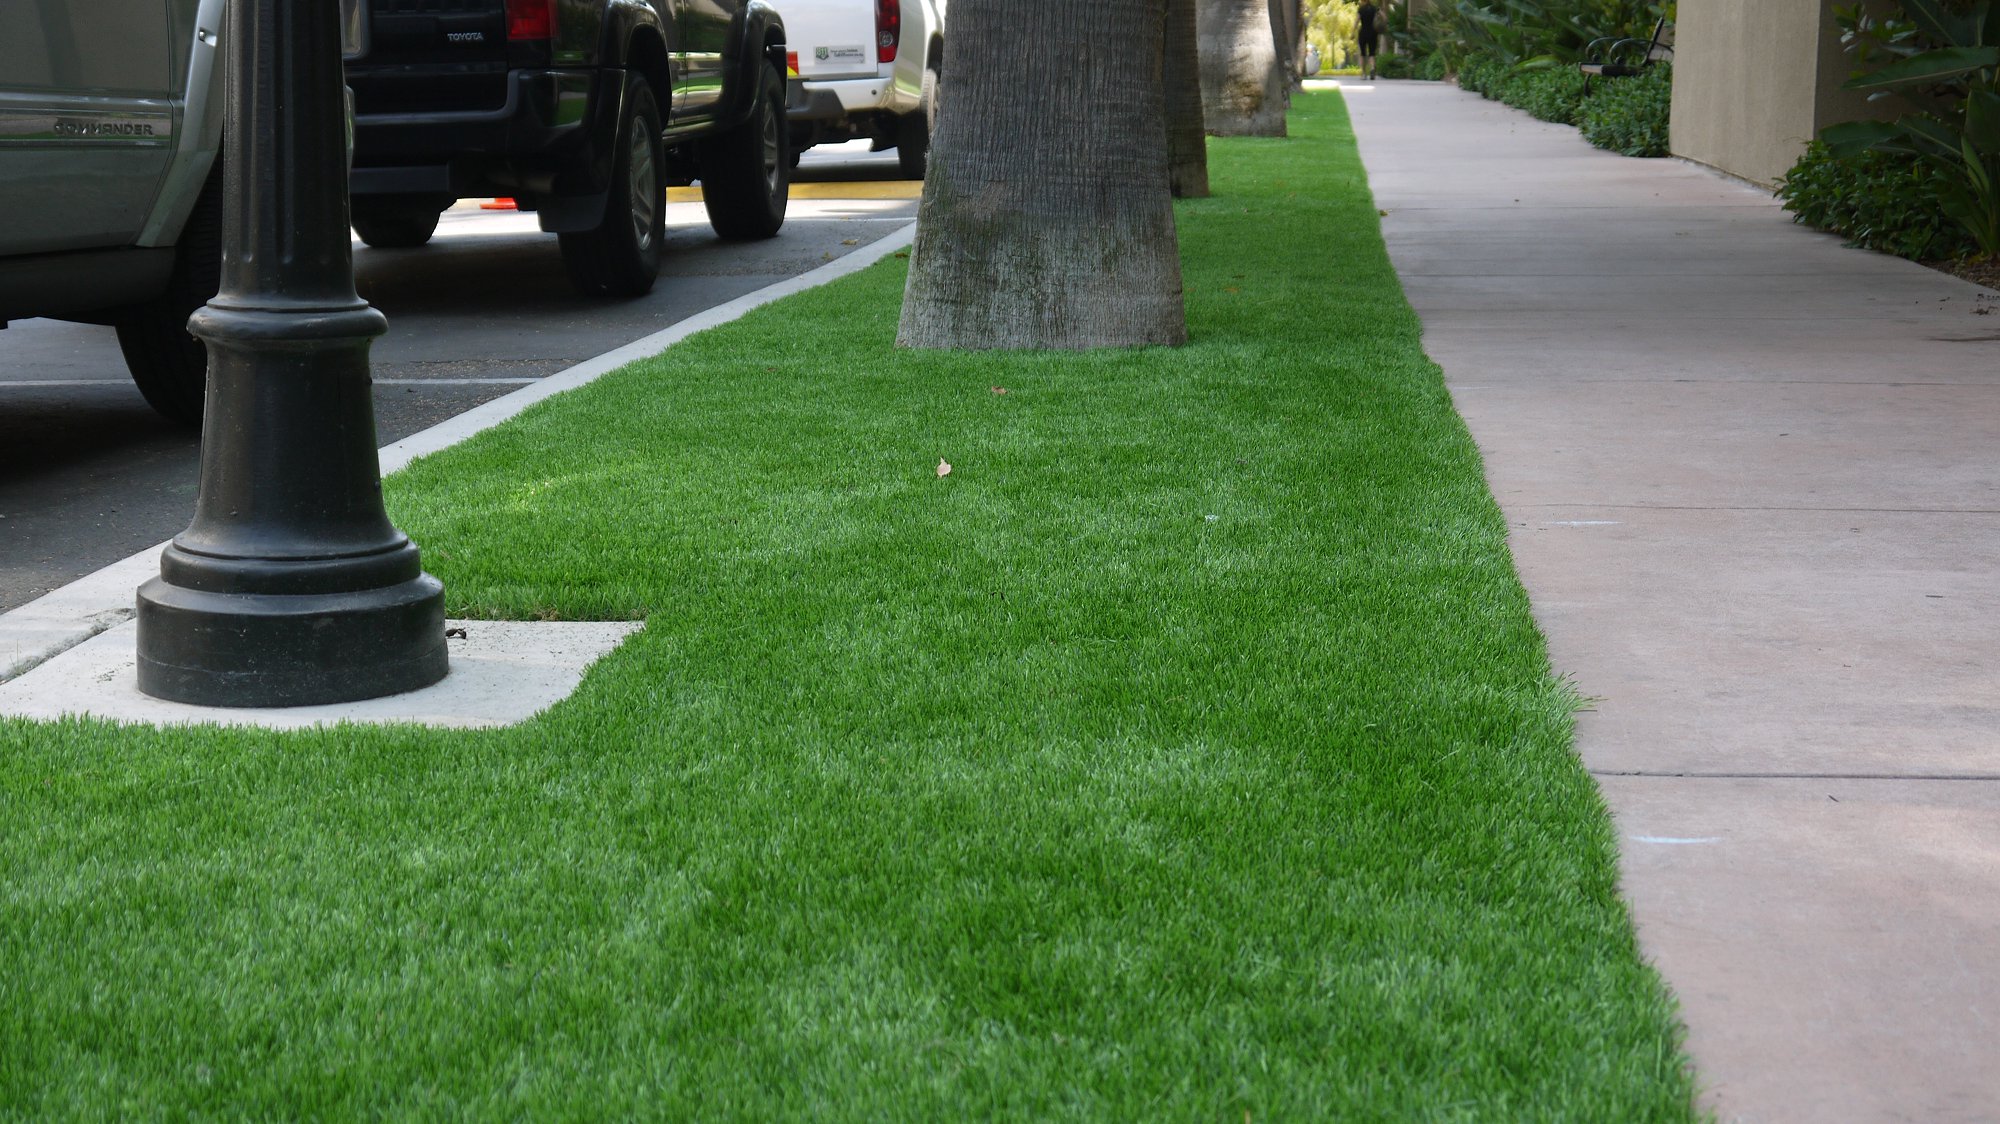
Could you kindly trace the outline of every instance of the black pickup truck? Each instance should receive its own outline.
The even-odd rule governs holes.
[[[563,260],[573,281],[586,293],[625,296],[648,292],[661,265],[665,187],[700,180],[711,225],[725,239],[772,237],[785,219],[791,161],[786,123],[786,50],[783,20],[764,0],[343,0],[348,36],[347,81],[353,97],[354,149],[350,183],[353,228],[371,246],[408,247],[429,241],[442,210],[461,198],[504,196],[537,215],[542,229],[559,235]]]

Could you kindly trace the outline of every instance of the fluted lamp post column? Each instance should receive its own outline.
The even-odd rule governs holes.
[[[447,671],[441,583],[422,571],[418,549],[390,523],[382,503],[368,356],[371,340],[386,330],[385,318],[356,295],[352,271],[337,0],[234,0],[227,6],[224,252],[220,293],[189,322],[208,347],[209,373],[196,515],[162,555],[161,572],[138,592],[138,686],[163,699],[213,706],[270,707],[352,701],[414,690],[439,681]]]

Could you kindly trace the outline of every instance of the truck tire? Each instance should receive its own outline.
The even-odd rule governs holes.
[[[177,240],[174,265],[168,286],[160,296],[130,309],[116,321],[116,334],[130,373],[143,398],[161,415],[181,425],[199,425],[204,410],[207,367],[206,345],[187,330],[188,318],[218,292],[221,269],[222,178],[219,160]]]
[[[410,248],[424,245],[430,240],[438,224],[442,208],[429,196],[377,196],[356,198],[351,201],[350,221],[357,235],[369,246],[379,248]]]
[[[897,119],[897,148],[899,168],[904,178],[921,180],[925,178],[930,135],[935,125],[939,94],[940,76],[937,70],[928,67],[923,74],[920,109]]]
[[[586,295],[624,297],[642,296],[653,288],[662,262],[664,239],[664,164],[660,113],[652,87],[636,73],[629,76],[603,219],[597,229],[558,236],[564,264],[573,284]]]
[[[714,232],[724,239],[740,241],[773,237],[782,226],[788,202],[791,161],[788,127],[784,118],[784,77],[775,67],[765,66],[752,115],[744,123],[701,146],[700,167],[704,203]]]

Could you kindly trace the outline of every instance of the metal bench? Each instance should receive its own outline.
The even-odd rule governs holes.
[[[1657,22],[1650,41],[1633,38],[1605,37],[1594,40],[1586,46],[1584,61],[1578,65],[1585,78],[1584,87],[1587,93],[1593,79],[1637,76],[1657,62],[1671,62],[1673,57],[1673,25],[1663,16]]]

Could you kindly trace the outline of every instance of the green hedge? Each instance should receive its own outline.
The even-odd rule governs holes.
[[[1473,56],[1463,63],[1458,74],[1458,85],[1463,89],[1480,94],[1490,99],[1496,97],[1496,91],[1505,78],[1508,68],[1503,62],[1486,56]]]
[[[1520,109],[1548,122],[1577,125],[1588,143],[1630,156],[1653,157],[1667,155],[1671,86],[1671,66],[1657,65],[1641,76],[1597,81],[1586,95],[1582,73],[1567,65],[1522,71],[1490,56],[1474,56],[1466,60],[1458,72],[1458,86]]]
[[[1643,75],[1599,82],[1582,102],[1576,119],[1583,136],[1593,145],[1630,156],[1656,157],[1668,154],[1668,127],[1671,97],[1671,67],[1655,66]]]
[[[1579,110],[1585,98],[1583,75],[1571,66],[1530,71],[1514,75],[1503,82],[1499,88],[1500,101],[1527,112],[1541,120],[1562,124],[1576,124]]]
[[[1413,66],[1407,55],[1383,55],[1377,60],[1376,73],[1379,78],[1388,79],[1405,79],[1412,76]]]
[[[1841,235],[1856,245],[1914,259],[1946,259],[1969,254],[1977,248],[1966,229],[1946,216],[1937,194],[1938,173],[1914,155],[1869,150],[1848,158],[1835,155],[1816,140],[1781,181],[1777,193],[1797,222]]]

